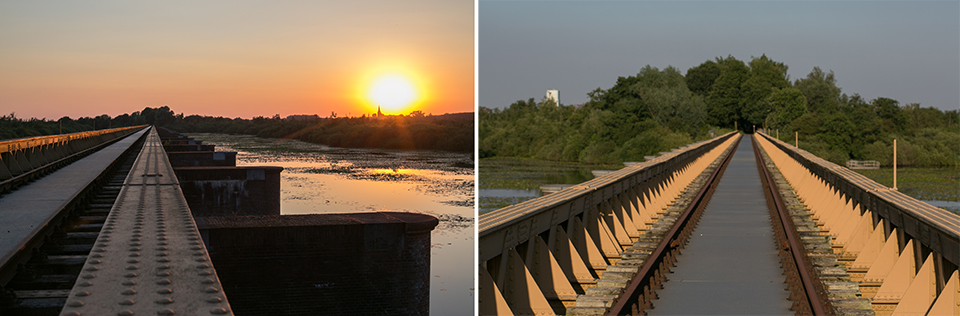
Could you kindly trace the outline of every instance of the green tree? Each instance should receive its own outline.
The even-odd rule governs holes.
[[[721,72],[721,68],[719,64],[711,60],[707,60],[707,61],[695,67],[688,69],[685,77],[686,83],[691,92],[703,96],[708,95],[711,88]]]
[[[793,85],[803,93],[807,100],[808,110],[815,113],[829,113],[838,109],[841,90],[837,85],[833,71],[825,74],[819,67],[815,67],[806,78],[797,80]]]
[[[713,85],[705,101],[709,124],[724,127],[732,128],[735,122],[740,119],[738,109],[741,97],[741,85],[748,79],[749,69],[742,61],[738,60],[729,55],[726,59],[717,58],[717,62],[721,69],[720,73]]]

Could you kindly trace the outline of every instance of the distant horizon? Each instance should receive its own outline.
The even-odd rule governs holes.
[[[261,115],[321,112],[361,115],[382,102],[386,114],[406,113],[408,108],[419,108],[426,112],[453,112],[474,109],[474,5],[472,0],[414,0],[401,3],[379,0],[372,2],[295,2],[275,3],[211,1],[183,3],[96,1],[53,3],[25,1],[0,2],[0,83],[0,116],[13,112],[24,118],[55,119],[62,117],[93,117],[104,114],[114,116],[150,107],[168,106],[187,115],[252,118]],[[400,78],[379,85],[383,78]]]
[[[170,107],[171,111],[178,115],[183,113],[184,117],[198,115],[196,116],[219,117],[234,119],[252,119],[258,117],[272,117],[279,114],[281,118],[286,118],[290,116],[301,115],[311,116],[316,115],[322,118],[330,118],[330,113],[323,115],[319,113],[308,114],[304,113],[289,114],[285,115],[278,113],[267,115],[256,115],[248,117],[238,116],[211,115],[205,114],[189,114],[182,112],[178,112],[175,108]],[[12,112],[0,113],[0,116],[6,116],[13,113],[17,119],[26,120],[33,119],[51,121],[56,121],[65,116],[52,118],[48,117],[26,117],[21,115],[15,111]],[[66,116],[73,120],[84,118],[94,118],[98,116],[105,115],[115,118],[120,115],[129,114],[142,111],[143,107],[137,110],[112,115],[107,113],[103,113],[95,115]],[[476,113],[475,108],[470,111],[446,112],[438,114],[424,111],[424,114],[428,116],[431,115],[435,116],[451,114],[472,113]],[[337,113],[337,118],[344,118],[351,117],[355,118],[371,114],[365,112],[356,115],[352,115],[345,113]],[[383,114],[390,116],[409,116],[410,112],[416,111],[419,109],[413,109],[406,113],[392,114]],[[148,106],[155,109],[165,105],[161,105],[156,107]]]

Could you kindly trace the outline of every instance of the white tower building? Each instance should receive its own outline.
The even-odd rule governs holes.
[[[559,91],[557,90],[547,90],[546,93],[546,97],[545,95],[546,100],[553,100],[557,105],[561,104],[559,102]]]

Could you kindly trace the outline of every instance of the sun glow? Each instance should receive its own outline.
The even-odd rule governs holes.
[[[371,101],[386,110],[392,112],[405,110],[412,103],[417,99],[417,91],[410,79],[400,74],[386,74],[380,76],[374,80],[368,89],[367,97]]]

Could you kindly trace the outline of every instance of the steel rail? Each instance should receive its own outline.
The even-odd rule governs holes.
[[[672,264],[677,251],[683,243],[682,239],[688,237],[689,232],[683,233],[691,222],[695,223],[705,207],[709,198],[715,190],[721,177],[737,148],[740,140],[739,136],[721,163],[712,173],[705,184],[698,192],[696,196],[681,214],[671,228],[664,236],[656,248],[648,257],[641,268],[628,285],[607,314],[608,316],[636,314],[654,294],[654,288],[664,279],[663,272],[666,268],[665,264]]]
[[[833,315],[832,308],[820,298],[818,288],[822,288],[817,277],[810,264],[805,263],[806,251],[780,193],[771,173],[766,166],[755,137],[750,137],[753,144],[753,149],[756,159],[758,170],[762,173],[763,186],[767,197],[771,198],[772,206],[771,213],[775,213],[778,218],[774,219],[774,228],[781,230],[776,233],[778,239],[782,237],[781,232],[786,236],[786,245],[789,250],[791,259],[784,263],[792,263],[793,267],[784,266],[785,271],[795,267],[801,287],[793,290],[802,290],[803,295],[795,298],[801,306],[797,312],[804,315],[803,311],[808,311],[815,315]],[[778,245],[782,245],[782,241],[778,241]]]

